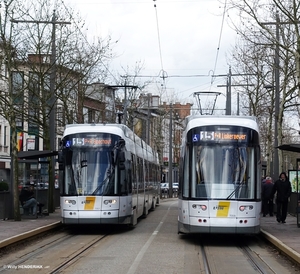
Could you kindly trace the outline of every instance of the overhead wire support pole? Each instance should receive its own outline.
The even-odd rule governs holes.
[[[279,174],[279,165],[278,144],[278,123],[279,109],[280,91],[279,84],[280,86],[279,75],[279,67],[280,63],[279,58],[279,25],[282,24],[292,24],[290,23],[280,23],[278,12],[276,14],[276,22],[272,22],[262,23],[262,25],[276,25],[276,37],[275,54],[274,63],[275,69],[274,67],[275,73],[275,107],[274,111],[275,111],[274,132],[274,139],[273,170],[273,178],[278,178]]]
[[[229,67],[229,73],[225,75],[212,75],[212,77],[227,77],[227,82],[225,86],[226,88],[226,110],[225,114],[227,115],[231,115],[231,96],[232,98],[231,87],[233,86],[237,86],[231,84],[231,80],[233,76],[250,76],[255,74],[232,74],[231,69],[231,67]],[[220,88],[220,85],[219,86]]]
[[[212,75],[212,77],[227,77],[226,90],[226,101],[225,114],[227,115],[231,115],[231,77],[233,76],[231,72],[231,67],[229,67],[229,73],[224,75]]]
[[[172,115],[173,111],[173,105],[171,102],[170,106],[170,110],[169,133],[169,161],[168,165],[169,171],[168,182],[169,180],[169,197],[171,198],[173,195],[173,183],[172,185],[173,177],[172,179],[173,171],[173,163],[172,142],[173,144],[172,135],[173,128],[172,127],[173,119]]]
[[[282,25],[288,25],[299,24],[300,22],[296,21],[280,22],[278,11],[277,10],[276,17],[276,21],[274,22],[264,22],[259,24],[264,25],[275,25],[276,27],[276,31],[275,38],[276,42],[275,47],[274,69],[275,79],[275,107],[274,112],[275,110],[274,133],[274,149],[273,170],[273,174],[274,178],[278,178],[279,174],[279,166],[278,145],[278,125],[279,115],[280,105],[279,107],[280,101],[280,81],[279,76],[280,78],[279,71],[280,61],[279,56],[280,42],[279,44],[280,39],[279,34],[279,26]]]
[[[242,87],[255,86],[252,84],[242,84],[234,85],[236,84],[232,85],[231,83],[231,87]],[[238,93],[237,102],[237,114],[239,117],[239,95]],[[217,85],[217,87],[226,87],[227,89],[227,85]]]
[[[52,19],[51,21],[27,20],[18,20],[12,19],[11,22],[14,23],[25,23],[46,24],[52,24],[51,50],[50,65],[51,63],[50,84],[51,101],[50,104],[50,119],[49,123],[50,129],[50,142],[51,150],[54,151],[55,149],[55,132],[56,134],[55,119],[56,114],[55,103],[56,99],[55,96],[55,92],[56,70],[56,37],[55,33],[57,24],[71,24],[70,22],[60,21],[56,21],[55,11],[54,9]]]
[[[56,37],[55,33],[57,24],[71,24],[70,22],[60,21],[56,21],[55,9],[53,12],[52,21],[26,20],[18,20],[12,19],[11,22],[14,23],[24,23],[47,24],[52,24],[51,47],[51,52],[50,63],[51,67],[50,78],[50,96],[51,94],[50,103],[49,131],[50,147],[51,151],[56,151],[56,125],[55,121],[56,117],[56,98],[55,93],[56,71]],[[48,203],[48,212],[51,213],[54,211],[53,196],[54,190],[55,168],[55,160],[53,156],[51,159],[52,168],[49,175],[52,180],[51,183],[49,179]]]

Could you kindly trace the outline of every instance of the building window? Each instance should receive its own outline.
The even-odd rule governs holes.
[[[95,122],[95,110],[91,109],[89,109],[88,112],[88,123],[92,123]]]
[[[7,146],[7,126],[4,126],[4,146]]]
[[[60,127],[64,127],[65,125],[65,117],[64,119],[65,115],[64,110],[62,107],[58,107],[57,110],[57,120],[58,118],[57,126]]]
[[[12,93],[13,101],[15,105],[23,105],[24,94],[23,94],[24,76],[23,72],[19,72],[13,71],[11,75],[11,81]]]

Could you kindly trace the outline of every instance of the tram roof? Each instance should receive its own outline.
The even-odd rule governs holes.
[[[133,141],[140,146],[152,152],[152,148],[142,139],[138,136],[129,128],[126,125],[122,124],[68,124],[65,129],[64,134],[63,136],[80,133],[109,133],[118,135],[122,137],[123,138],[127,138]]]
[[[153,161],[157,161],[158,164],[158,159],[157,152],[152,149],[150,145],[149,145],[143,140],[139,136],[135,135],[133,131],[124,124],[68,124],[65,128],[63,137],[71,134],[86,133],[106,133],[115,134],[120,136],[126,140],[127,137],[131,142],[137,144],[136,149],[137,149],[136,153],[142,157],[143,151],[138,149],[144,149],[144,153],[147,152],[149,153],[148,160]]]
[[[187,131],[191,129],[192,128],[200,126],[219,125],[242,126],[246,127],[259,131],[259,129],[257,123],[256,117],[252,116],[236,116],[220,115],[216,116],[210,115],[192,115],[187,117],[186,116],[185,124],[185,128]]]
[[[123,136],[121,135],[125,135],[129,137],[128,135],[133,135],[133,133],[126,125],[122,124],[69,124],[65,126],[64,136],[71,134],[82,133],[89,133],[96,132],[117,134]]]

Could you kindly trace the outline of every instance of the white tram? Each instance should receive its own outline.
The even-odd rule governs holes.
[[[178,233],[217,233],[240,234],[256,234],[260,232],[261,190],[261,162],[259,138],[259,130],[255,117],[229,116],[188,116],[186,120],[186,125],[182,140],[180,167],[178,215]]]
[[[62,184],[61,196],[60,200],[62,221],[65,224],[122,224],[135,225],[139,217],[145,215],[159,203],[160,183],[160,170],[157,154],[127,127],[121,124],[75,124],[66,126],[59,154],[60,172]]]

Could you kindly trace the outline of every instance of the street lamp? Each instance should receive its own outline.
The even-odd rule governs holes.
[[[279,105],[279,96],[280,92],[279,87],[279,64],[280,66],[279,57],[279,39],[280,41],[279,33],[279,29],[280,21],[279,16],[277,11],[276,16],[276,22],[262,23],[262,25],[275,25],[276,27],[276,39],[274,64],[275,84],[275,114],[274,135],[274,149],[273,170],[273,178],[278,178],[279,176],[279,166],[278,147],[278,127]],[[274,86],[270,86],[270,88],[274,88]]]

